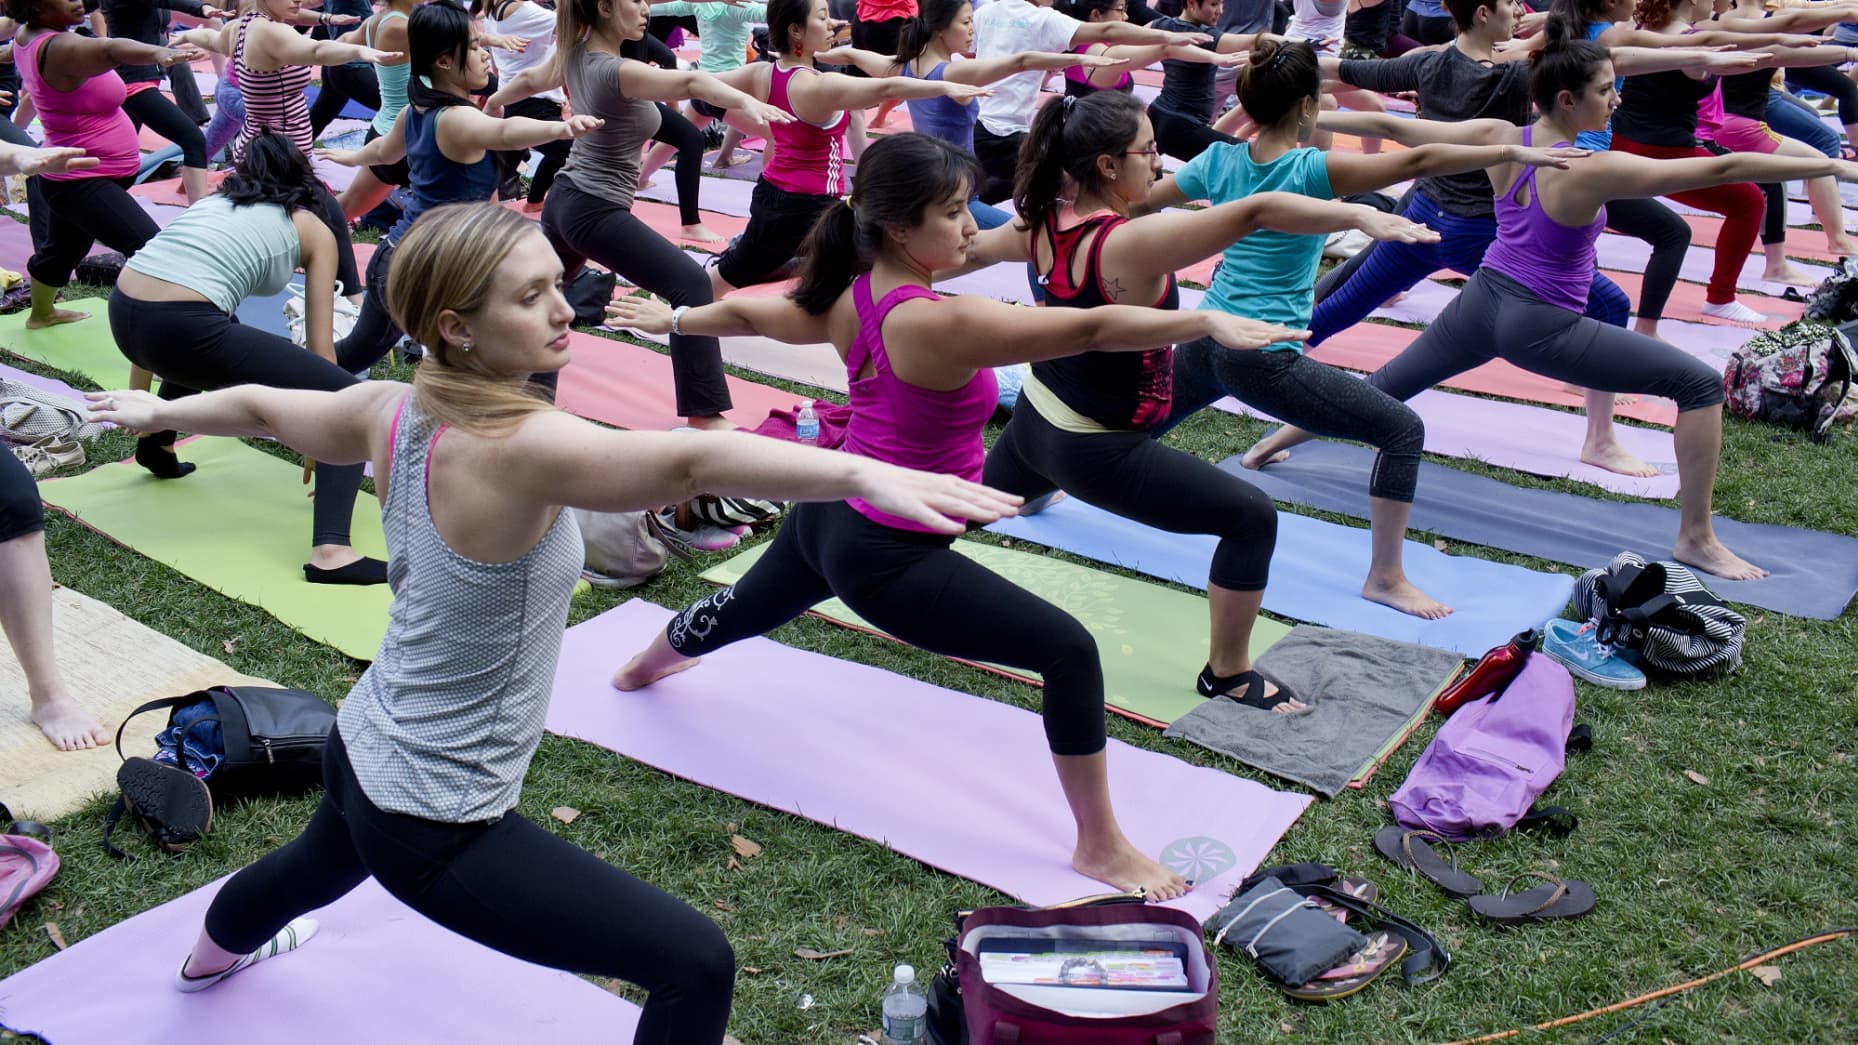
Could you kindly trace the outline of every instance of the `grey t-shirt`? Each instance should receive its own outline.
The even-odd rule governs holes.
[[[660,113],[652,102],[626,97],[620,87],[619,71],[625,59],[609,53],[589,51],[583,43],[575,43],[564,57],[564,80],[575,111],[603,119],[605,125],[575,140],[559,177],[578,190],[604,198],[624,207],[631,207],[639,181],[641,148],[660,128]]]

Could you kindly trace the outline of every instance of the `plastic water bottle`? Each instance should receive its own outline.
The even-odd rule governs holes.
[[[882,1045],[919,1045],[927,1041],[927,998],[922,989],[916,985],[914,968],[907,964],[899,964],[895,969],[892,983],[884,993],[882,1005]]]
[[[811,446],[818,446],[820,436],[820,424],[811,401],[800,404],[798,409],[796,423],[797,442]]]

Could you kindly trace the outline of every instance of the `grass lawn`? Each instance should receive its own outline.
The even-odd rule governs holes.
[[[1356,998],[1324,1007],[1286,1001],[1234,951],[1221,950],[1222,1043],[1281,1036],[1317,1042],[1443,1042],[1536,1023],[1691,979],[1828,927],[1858,925],[1858,613],[1819,623],[1751,609],[1745,668],[1731,678],[1621,693],[1581,686],[1579,719],[1594,726],[1596,749],[1575,757],[1549,796],[1579,813],[1582,826],[1565,840],[1523,834],[1461,849],[1463,862],[1494,887],[1516,873],[1542,869],[1591,882],[1601,901],[1592,917],[1558,925],[1493,929],[1422,881],[1401,874],[1372,852],[1371,834],[1389,819],[1384,804],[1430,736],[1430,724],[1365,790],[1313,806],[1273,854],[1279,861],[1319,860],[1380,882],[1385,903],[1428,926],[1455,951],[1456,964],[1440,982],[1409,990],[1390,977]],[[878,1024],[878,998],[896,961],[936,968],[952,909],[1006,899],[856,838],[665,776],[582,742],[545,737],[528,778],[521,811],[549,829],[682,897],[718,921],[735,945],[740,969],[731,1032],[745,1044],[850,1042]],[[64,872],[0,934],[0,977],[53,953],[47,922],[73,942],[232,871],[295,836],[315,799],[250,803],[232,810],[180,860],[109,861],[97,841],[106,798],[59,822]],[[241,670],[338,699],[364,665],[298,636],[259,610],[223,597],[54,513],[47,534],[55,578]],[[1607,1016],[1529,1040],[1667,1042],[1858,1042],[1858,939],[1845,939],[1778,960],[1774,983],[1738,973],[1656,1008]],[[1848,431],[1828,446],[1730,421],[1716,502],[1736,518],[1858,533],[1858,436]],[[779,641],[1035,709],[1036,690],[910,649],[803,618],[772,635]],[[575,622],[635,595],[676,608],[708,590],[696,575],[717,557],[673,567],[634,593],[598,592],[575,601]],[[1259,423],[1210,410],[1169,436],[1172,443],[1213,460],[1243,448],[1265,430]],[[1112,716],[1113,737],[1248,776],[1244,767]],[[116,432],[90,446],[93,463],[128,456],[131,438]],[[759,841],[764,853],[731,869],[731,833]],[[1451,550],[1549,569],[1565,567],[1454,543]],[[1589,488],[1502,473],[1504,480],[1605,496]],[[950,787],[964,786],[961,751],[947,751]],[[853,954],[820,962],[794,957],[800,947]],[[570,826],[548,818],[560,804],[582,811]]]

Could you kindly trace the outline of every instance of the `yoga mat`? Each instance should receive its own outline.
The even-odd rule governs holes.
[[[556,403],[570,412],[619,427],[638,430],[664,430],[684,424],[676,409],[671,358],[638,345],[571,331],[572,360],[561,373]],[[771,410],[790,407],[802,396],[730,376],[726,378],[734,407],[724,415],[744,428],[758,425]]]
[[[1785,252],[1788,256],[1808,258],[1824,262],[1836,262],[1838,258],[1826,250],[1826,241],[1822,232],[1789,227],[1786,231]],[[1693,234],[1692,246],[1715,247],[1723,225],[1721,218],[1714,215],[1679,214],[1691,226]],[[1752,249],[1757,252],[1762,249],[1757,245]]]
[[[109,327],[106,298],[79,298],[60,302],[60,307],[88,313],[87,319],[35,330],[25,328],[28,310],[0,316],[0,347],[32,361],[80,376],[105,389],[127,389],[131,365],[117,348]]]
[[[1257,662],[1258,669],[1314,707],[1308,714],[1289,716],[1247,707],[1228,700],[1210,700],[1170,726],[1165,735],[1194,743],[1274,775],[1305,785],[1332,799],[1349,785],[1360,786],[1421,723],[1436,696],[1463,668],[1460,657],[1437,649],[1327,628],[1299,626]]]
[[[1605,566],[1620,550],[1631,550],[1653,560],[1670,558],[1680,513],[1659,505],[1596,500],[1547,490],[1521,488],[1428,462],[1423,463],[1411,525],[1417,530],[1586,568]],[[1794,615],[1826,620],[1838,619],[1858,589],[1858,538],[1768,524],[1744,523],[1717,515],[1714,525],[1721,540],[1731,549],[1773,573],[1763,580],[1735,581],[1703,575],[1704,582],[1722,598]],[[1241,474],[1276,499],[1358,517],[1367,515],[1366,482],[1373,452],[1358,446],[1320,441],[1296,448],[1286,462]],[[1236,456],[1220,464],[1230,472],[1240,469]]]
[[[682,778],[872,840],[911,858],[1039,906],[1102,892],[1107,887],[1071,869],[1074,828],[1049,760],[1041,718],[1032,712],[904,677],[754,637],[704,656],[701,665],[638,691],[619,694],[609,684],[614,667],[663,631],[671,612],[636,598],[566,632],[547,722],[549,731],[586,740]],[[1169,904],[1201,918],[1211,916],[1305,809],[1310,799],[1111,740],[1107,749],[1113,806],[1132,843],[1195,880],[1194,890]],[[973,769],[967,786],[951,786],[950,761]]]
[[[353,99],[349,99],[337,115],[342,118],[371,121],[375,115],[375,111]],[[310,105],[314,106],[322,88],[316,85],[307,85],[304,89],[305,98]]]
[[[80,405],[85,402],[82,391],[60,380],[0,364],[0,379],[16,382],[69,399]],[[112,424],[104,427],[114,427]]]
[[[307,560],[311,503],[298,466],[232,439],[196,438],[180,445],[179,456],[198,465],[197,471],[180,480],[160,481],[130,460],[108,464],[75,477],[40,482],[41,497],[89,527],[232,598],[258,606],[306,636],[363,661],[374,657],[386,627],[391,594],[387,586],[316,585],[305,582],[300,566]],[[355,549],[366,555],[386,558],[378,507],[364,495],[357,500],[353,521]]]
[[[6,268],[24,276],[27,263],[33,252],[33,248],[29,225],[23,220],[0,219],[0,268]]]
[[[271,682],[243,674],[156,631],[73,589],[58,587],[51,595],[55,658],[72,697],[113,734],[125,715],[144,702],[222,684],[276,685]],[[27,680],[14,657],[0,654],[0,692],[10,695],[7,713],[0,721],[0,798],[19,816],[49,821],[72,813],[98,792],[113,792],[120,759],[111,745],[65,753],[54,748],[28,717]],[[166,714],[154,711],[132,721],[124,735],[124,749],[130,753],[154,751],[153,736],[165,726]]]
[[[112,926],[0,982],[0,1022],[17,1031],[36,1033],[55,1045],[113,1042],[185,1041],[192,1045],[291,1045],[329,1042],[572,1043],[631,1040],[639,1015],[638,1007],[581,978],[510,958],[441,928],[403,906],[371,879],[315,915],[321,930],[299,950],[259,964],[201,994],[182,994],[172,981],[223,879]]]
[[[723,357],[727,364],[774,377],[844,394],[848,393],[848,382],[844,365],[831,344],[793,345],[758,336],[733,336],[720,339]],[[668,335],[653,335],[627,330],[628,334],[668,347]]]
[[[1656,499],[1673,499],[1678,493],[1675,452],[1670,433],[1624,425],[1615,426],[1620,444],[1659,470],[1661,474],[1647,478],[1621,475],[1579,461],[1584,435],[1584,418],[1578,414],[1428,390],[1409,400],[1426,425],[1425,451],[1443,456],[1464,458],[1538,475],[1570,478],[1624,495]],[[1229,397],[1214,404],[1221,409],[1271,420],[1276,420]]]
[[[954,549],[1077,618],[1096,639],[1103,665],[1107,701],[1113,711],[1161,728],[1202,702],[1193,685],[1208,655],[1208,610],[1205,598],[1038,554],[969,541],[957,541]],[[737,581],[767,549],[765,543],[733,557],[701,574],[704,580],[723,586]],[[880,635],[836,598],[817,605],[812,612],[830,622]],[[1250,651],[1254,658],[1289,631],[1288,626],[1262,616],[1255,624]],[[1037,677],[995,665],[973,664],[1036,685]]]
[[[1282,512],[1263,607],[1272,614],[1475,656],[1560,613],[1572,591],[1572,578],[1474,558],[1445,555],[1429,545],[1407,540],[1404,549],[1405,571],[1417,586],[1457,611],[1443,619],[1428,621],[1364,599],[1360,593],[1370,559],[1370,531]],[[1035,515],[1005,519],[988,526],[988,530],[1204,590],[1217,537],[1175,534],[1149,527],[1069,497]]]
[[[699,179],[699,194],[700,206],[704,211],[745,218],[750,216],[750,201],[754,186],[752,182],[716,176],[706,176]],[[658,171],[652,182],[639,190],[639,195],[647,199],[675,206],[679,202],[675,182],[675,161]]]
[[[1632,237],[1604,232],[1596,243],[1597,262],[1602,270],[1643,274],[1651,256],[1651,245]],[[1739,288],[1777,297],[1784,293],[1788,284],[1762,279],[1766,259],[1761,254],[1751,253],[1744,263],[1736,281]],[[1680,270],[1680,279],[1706,285],[1713,274],[1714,251],[1694,246],[1686,251]],[[1832,274],[1832,267],[1797,261],[1795,267],[1811,275],[1816,283]]]

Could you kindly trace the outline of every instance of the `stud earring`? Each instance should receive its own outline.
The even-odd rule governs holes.
[[[463,341],[460,346],[462,352],[469,353],[472,349],[474,344],[470,341]]]

